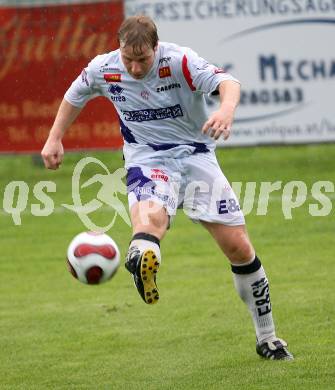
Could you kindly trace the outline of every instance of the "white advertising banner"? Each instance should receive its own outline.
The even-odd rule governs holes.
[[[232,135],[225,145],[249,145],[256,144],[324,142],[335,141],[335,0],[200,0],[178,1],[163,0],[157,1],[125,0],[126,15],[146,14],[152,17],[158,26],[160,40],[173,42],[190,47],[207,60],[227,70],[241,81],[242,85],[241,103],[238,109]],[[217,105],[210,99],[209,105],[213,110]]]

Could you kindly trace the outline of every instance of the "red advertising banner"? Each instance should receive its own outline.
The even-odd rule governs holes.
[[[39,152],[44,144],[60,103],[66,90],[89,61],[98,54],[110,51],[117,47],[117,31],[123,19],[123,0],[98,3],[21,8],[0,8],[0,152]],[[63,139],[65,149],[108,148],[119,148],[122,144],[117,116],[112,104],[104,98],[100,97],[89,102]]]

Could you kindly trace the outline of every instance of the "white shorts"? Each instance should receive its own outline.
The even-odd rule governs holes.
[[[194,221],[204,221],[234,226],[245,224],[244,216],[240,208],[238,200],[228,181],[221,170],[216,159],[214,152],[207,152],[188,155],[181,158],[160,157],[156,159],[152,157],[144,163],[128,166],[127,180],[129,209],[137,202],[144,200],[150,200],[159,205],[165,207],[171,220],[176,213],[177,208],[182,208],[187,216]]]

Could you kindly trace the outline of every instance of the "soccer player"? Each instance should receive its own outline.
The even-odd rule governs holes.
[[[60,166],[63,156],[62,136],[76,118],[87,101],[97,96],[105,96],[115,105],[120,121],[120,127],[124,142],[123,150],[127,175],[128,195],[133,234],[125,265],[132,275],[138,291],[145,303],[154,305],[159,299],[156,277],[161,261],[160,242],[169,227],[177,208],[182,205],[191,219],[202,224],[210,233],[230,262],[236,290],[251,312],[256,334],[256,351],[261,357],[278,360],[292,360],[293,356],[287,349],[287,343],[276,337],[270,298],[268,281],[263,267],[248,237],[243,214],[239,206],[237,198],[217,162],[214,151],[215,141],[220,137],[227,139],[230,135],[234,114],[240,95],[240,84],[234,77],[209,63],[190,49],[175,44],[158,41],[157,28],[152,20],[145,16],[134,16],[125,20],[118,31],[119,49],[94,58],[71,85],[64,97],[42,152],[42,157],[47,168],[56,169]],[[208,116],[204,94],[219,93],[220,105],[218,110]]]

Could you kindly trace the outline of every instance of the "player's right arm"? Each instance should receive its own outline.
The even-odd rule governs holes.
[[[62,138],[66,131],[71,125],[77,117],[87,102],[94,97],[101,95],[100,90],[96,87],[94,75],[96,71],[97,64],[102,56],[96,56],[74,81],[65,94],[64,98],[61,103],[53,125],[50,131],[49,136],[45,144],[41,153],[46,168],[51,169],[58,169],[62,162],[64,154],[64,149],[62,143]]]
[[[58,169],[62,162],[64,154],[64,149],[62,144],[62,140],[63,136],[66,131],[77,117],[82,109],[83,108],[74,106],[68,102],[64,98],[61,103],[53,125],[51,129],[47,140],[42,150],[41,154],[46,168],[51,169]]]

